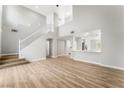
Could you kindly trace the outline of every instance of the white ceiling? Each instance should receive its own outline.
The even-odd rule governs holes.
[[[56,6],[52,5],[24,5],[24,6],[37,12],[41,14],[46,16],[50,13],[55,12],[56,8]]]
[[[61,5],[58,7],[55,6],[57,5],[24,5],[24,6],[37,12],[41,14],[46,16],[50,14],[50,13],[54,13],[58,14],[58,15],[60,19],[66,16],[68,16],[72,14],[72,5]]]

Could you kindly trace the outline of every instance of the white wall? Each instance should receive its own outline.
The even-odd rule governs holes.
[[[47,18],[47,26],[49,23],[49,21],[51,25],[52,23],[52,28],[48,29],[51,31],[42,35],[44,36],[42,37],[38,40],[36,40],[29,45],[21,51],[21,55],[22,53],[21,57],[23,57],[27,59],[28,60],[33,61],[37,61],[42,59],[46,59],[46,40],[48,39],[52,39],[52,57],[57,57],[57,43],[58,31],[57,27],[58,29],[57,19],[58,21],[58,16],[56,14],[52,14],[48,15],[48,16],[53,19],[49,20]],[[43,27],[44,25],[46,28],[46,24],[44,23]],[[38,43],[39,41],[39,45]]]
[[[98,52],[100,53],[94,52],[87,52],[77,51],[73,51],[72,53],[72,57],[73,59],[85,62],[93,63],[98,64],[98,63],[101,64],[101,54],[103,53]],[[96,59],[96,57],[97,57],[97,58]]]
[[[52,57],[57,57],[57,31],[53,32],[50,32],[45,35],[45,39],[47,40],[48,39],[52,39]],[[46,40],[45,43],[46,45]]]
[[[21,56],[19,57],[22,57],[23,59],[23,57],[30,61],[36,61],[44,59],[46,59],[46,54],[47,56],[46,51],[47,39],[52,39],[52,56],[53,58],[57,57],[57,42],[58,32],[56,28],[57,28],[56,23],[55,25],[57,17],[58,16],[55,16],[54,25],[54,32],[49,32],[44,34],[38,39],[33,42],[21,51]]]
[[[58,56],[57,53],[57,38],[55,38],[54,40],[53,38],[52,47],[53,45],[52,50],[52,57],[55,58]]]
[[[83,32],[90,31],[98,29],[101,29],[102,33],[102,53],[98,55],[97,54],[93,54],[89,53],[84,54],[83,53],[82,57],[86,57],[87,56],[90,59],[87,59],[91,62],[95,60],[92,60],[92,56],[94,56],[93,58],[97,60],[98,59],[100,58],[97,63],[102,63],[100,64],[111,66],[120,68],[124,68],[124,56],[123,58],[124,52],[124,47],[123,49],[124,44],[123,39],[124,41],[124,30],[123,32],[124,26],[124,6],[85,6],[81,5],[83,6],[73,6],[73,18],[74,18],[72,22],[66,24],[60,27],[59,31],[61,37],[62,36],[69,35],[72,30],[76,31],[77,32]],[[77,58],[79,57],[77,56],[76,56]],[[100,55],[101,57],[98,56]],[[80,57],[79,58],[80,60]]]
[[[1,39],[2,27],[1,29],[2,25],[1,27],[2,23],[2,6],[0,6],[0,55],[1,53]]]
[[[30,61],[35,61],[42,60],[46,59],[46,51],[47,47],[46,49],[47,45],[46,47],[47,43],[47,39],[52,39],[52,56],[53,58],[57,57],[57,37],[56,32],[51,32],[44,34],[39,38],[34,41],[29,45],[23,49],[22,48],[20,55],[21,53],[20,58],[25,58]]]
[[[33,42],[28,46],[25,48],[21,50],[21,53],[20,58],[26,58],[26,60],[28,60],[32,62],[33,61],[43,60],[46,59],[46,45],[45,41],[46,43],[45,38],[46,37],[42,36],[41,37]]]
[[[57,15],[54,13],[53,15],[52,14],[50,18],[53,18],[51,19],[51,23],[50,20],[46,20],[49,21],[48,23],[50,22],[51,24],[53,24],[53,27],[51,29],[49,29],[51,31],[46,34],[46,39],[52,39],[52,56],[54,59],[55,57],[59,56],[57,55],[57,52],[58,50],[57,50],[57,44],[58,42],[57,42],[57,38],[58,38],[58,15]],[[48,24],[47,24],[48,25]]]
[[[58,40],[58,47],[57,45],[58,49],[58,56],[61,56],[66,55],[66,41],[64,40]]]
[[[9,5],[11,6],[7,5],[9,6],[4,6],[3,9],[3,23],[2,27],[3,25],[2,40],[2,54],[14,53],[18,53],[19,41],[20,38],[21,40],[25,38],[35,31],[36,31],[40,28],[46,27],[46,17],[38,14],[35,12],[31,11],[31,10],[21,6]],[[17,33],[13,32],[11,32],[12,27],[13,28],[18,30],[18,32]],[[45,31],[44,29],[44,32],[41,28],[41,33],[44,33]]]

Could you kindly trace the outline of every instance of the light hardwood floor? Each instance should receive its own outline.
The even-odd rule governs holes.
[[[9,67],[4,69],[0,69],[0,87],[18,88],[57,88],[78,88],[87,87],[85,88],[94,87],[94,88],[101,87],[99,88],[108,87],[124,87],[124,71],[107,68],[91,64],[82,62],[75,61],[70,59],[66,57],[58,57],[60,58],[48,59],[43,61],[21,65],[13,67]]]

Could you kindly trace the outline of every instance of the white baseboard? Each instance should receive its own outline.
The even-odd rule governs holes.
[[[87,60],[75,58],[72,57],[73,60],[83,62],[88,63],[95,64],[99,65],[100,63]]]
[[[115,66],[112,66],[104,64],[100,64],[100,66],[107,67],[107,68],[111,68],[120,70],[124,70],[124,68]]]
[[[92,64],[98,65],[104,67],[115,69],[120,70],[124,70],[124,68],[115,66],[108,65],[96,62],[85,60],[74,58],[72,59],[74,60],[87,63]]]
[[[41,60],[46,60],[46,58],[41,58],[37,59],[28,59],[28,61],[32,62],[43,61]]]
[[[57,58],[59,56],[52,56],[52,58]]]
[[[63,55],[58,55],[58,57],[61,56],[65,56]]]
[[[67,56],[67,54],[60,54],[62,55],[58,55],[58,57],[61,56]]]

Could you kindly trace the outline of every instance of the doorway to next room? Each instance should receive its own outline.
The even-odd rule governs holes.
[[[46,58],[51,58],[52,56],[52,39],[47,39],[46,42]]]

